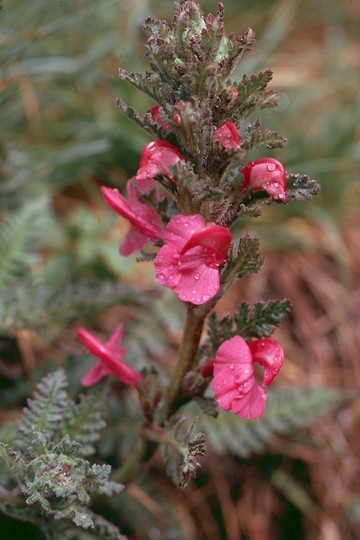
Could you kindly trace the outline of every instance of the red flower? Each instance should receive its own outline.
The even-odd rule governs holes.
[[[265,410],[267,396],[264,387],[268,386],[279,371],[284,359],[283,349],[279,343],[272,339],[259,339],[246,343],[242,337],[236,336],[222,343],[213,362],[213,379],[212,386],[215,394],[215,398],[221,408],[226,411],[232,410],[237,415],[246,419],[256,419],[261,417]],[[257,362],[265,368],[261,386],[255,381],[253,362]]]
[[[132,186],[130,180],[127,184],[128,201],[121,195],[117,189],[101,186],[101,192],[106,202],[119,214],[130,222],[131,227],[119,249],[120,253],[125,256],[128,255],[141,248],[150,241],[155,241],[162,236],[161,227],[162,223],[160,218],[155,209],[139,201],[136,191]]]
[[[240,149],[240,140],[237,128],[231,121],[226,121],[215,131],[214,136],[214,140],[217,140],[222,147],[226,151],[232,151]]]
[[[155,259],[156,280],[163,285],[174,290],[181,300],[190,302],[197,305],[203,304],[213,298],[220,288],[219,266],[226,261],[228,249],[231,241],[231,234],[227,228],[211,223],[206,224],[203,216],[197,214],[189,216],[176,214],[169,222],[163,237],[165,244],[159,251]]]
[[[145,194],[155,188],[154,178],[158,175],[163,175],[173,181],[172,175],[169,168],[174,165],[184,158],[183,157],[176,147],[165,141],[157,140],[146,145],[142,152],[140,161],[140,165],[135,178],[139,191]]]
[[[123,324],[119,324],[109,339],[106,343],[101,342],[96,336],[81,327],[77,328],[76,332],[77,336],[89,351],[101,361],[88,371],[81,380],[82,386],[92,386],[105,376],[109,375],[113,375],[123,382],[132,386],[136,386],[143,379],[142,375],[123,361],[127,349],[121,346],[121,342],[123,330]]]
[[[254,161],[249,162],[242,170],[244,181],[239,191],[241,191],[249,186],[254,192],[259,191],[266,191],[270,197],[276,200],[284,200],[286,197],[285,191],[286,183],[286,172],[282,164],[274,158],[261,158]]]

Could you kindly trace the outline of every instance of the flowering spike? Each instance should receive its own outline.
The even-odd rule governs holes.
[[[135,178],[139,191],[145,194],[155,188],[154,178],[159,175],[165,175],[171,182],[173,179],[169,168],[174,165],[184,158],[177,148],[165,141],[157,140],[146,145],[143,150],[140,161],[140,165]]]
[[[228,152],[231,151],[237,151],[240,147],[240,140],[237,128],[234,123],[230,121],[226,121],[215,131],[214,136],[214,140],[219,142],[219,143],[224,150]]]
[[[136,191],[132,186],[130,180],[127,184],[128,203],[117,189],[101,186],[101,192],[106,202],[119,214],[130,222],[131,227],[120,247],[120,254],[126,256],[141,248],[151,240],[155,241],[162,236],[161,227],[162,223],[160,218],[155,209],[139,201]]]
[[[286,183],[286,172],[282,164],[277,159],[264,157],[250,162],[243,168],[242,172],[244,177],[244,181],[239,191],[241,191],[249,186],[253,192],[260,191],[266,191],[270,197],[276,200],[284,200],[286,197],[285,191]]]
[[[181,215],[174,216],[169,222],[163,237],[165,243],[158,253],[155,259],[156,280],[163,285],[174,290],[181,300],[190,302],[196,305],[205,303],[215,296],[220,287],[219,266],[225,262],[229,246],[231,242],[231,235],[228,229],[212,223],[206,224],[203,216],[197,214],[189,216]]]
[[[120,345],[123,332],[123,324],[119,324],[110,338],[106,343],[101,342],[96,336],[82,327],[77,328],[76,333],[78,337],[89,351],[101,361],[88,371],[81,380],[82,386],[92,386],[105,376],[109,375],[113,375],[123,382],[132,386],[136,386],[143,379],[142,375],[123,361],[127,349]]]
[[[219,348],[213,363],[214,375],[212,385],[215,394],[215,398],[221,408],[226,411],[231,410],[240,417],[247,419],[254,419],[259,418],[264,414],[267,397],[264,388],[258,385],[255,379],[253,363],[258,362],[265,367],[262,386],[268,386],[278,372],[282,363],[283,355],[281,346],[275,340],[267,339],[256,340],[247,344],[241,336],[236,336],[223,342]]]

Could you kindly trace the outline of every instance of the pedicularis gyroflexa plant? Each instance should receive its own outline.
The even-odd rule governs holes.
[[[177,362],[170,373],[160,373],[160,367],[156,365],[138,372],[127,362],[127,351],[120,342],[127,326],[121,320],[105,344],[86,328],[78,328],[77,337],[98,361],[84,376],[81,381],[91,395],[103,377],[114,377],[136,389],[143,412],[142,448],[124,474],[115,475],[120,482],[128,479],[156,447],[161,446],[168,472],[180,486],[186,486],[196,473],[198,456],[205,454],[205,438],[201,433],[193,436],[195,418],[190,418],[190,427],[183,429],[185,417],[181,408],[194,399],[215,416],[218,408],[238,416],[238,421],[255,420],[262,416],[266,408],[267,389],[281,368],[284,358],[283,346],[270,336],[290,310],[288,300],[276,300],[252,306],[242,302],[235,313],[219,318],[212,312],[220,298],[240,279],[248,274],[260,271],[263,261],[258,240],[244,231],[234,238],[234,226],[239,218],[258,218],[264,205],[283,205],[295,200],[309,200],[320,187],[305,175],[287,174],[282,163],[268,154],[270,150],[282,148],[286,141],[277,133],[261,127],[260,119],[250,120],[258,110],[277,106],[277,93],[266,88],[273,75],[270,70],[233,80],[232,75],[242,56],[255,42],[254,32],[249,28],[240,36],[225,34],[223,5],[219,5],[216,15],[205,16],[196,0],[177,2],[171,25],[161,20],[146,19],[144,27],[150,36],[146,48],[151,70],[143,74],[120,71],[121,78],[151,97],[155,105],[143,116],[118,98],[117,103],[121,111],[145,129],[153,140],[143,148],[138,170],[127,183],[125,196],[116,187],[101,187],[102,196],[111,208],[129,222],[130,228],[120,246],[120,253],[125,257],[137,251],[140,260],[153,260],[155,282],[172,290],[186,316]],[[90,489],[117,490],[116,486],[107,482],[107,469],[93,470],[79,455],[79,448],[64,435],[82,416],[81,409],[70,422],[63,406],[62,412],[55,408],[57,426],[49,431],[50,440],[57,432],[52,448],[69,454],[65,477],[63,468],[43,466],[43,474],[61,476],[63,483],[54,490],[50,477],[45,493],[40,493],[41,479],[34,475],[26,484],[29,505],[39,500],[43,511],[48,514],[56,496],[65,496],[62,491],[73,468],[82,467],[81,483],[83,494],[78,501],[78,486],[70,495],[78,506],[73,511],[56,508],[55,517],[69,516],[80,526],[105,526],[83,510]],[[21,454],[21,443],[17,450],[7,450],[7,460],[15,456],[17,465],[13,467],[19,477],[33,462],[33,455],[48,442],[38,434],[31,443],[30,422],[25,422],[28,462]],[[55,379],[40,386],[41,404],[28,410],[35,412],[31,424],[36,426],[41,411],[49,409],[47,399]],[[263,157],[249,161],[248,152],[258,148],[264,148]],[[263,373],[257,381],[253,364],[260,364]],[[102,480],[90,480],[102,473]],[[35,495],[31,488],[38,481]]]

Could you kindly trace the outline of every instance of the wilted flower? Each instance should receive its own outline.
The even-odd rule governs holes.
[[[246,188],[250,187],[252,191],[266,191],[270,197],[276,200],[284,200],[286,197],[285,191],[286,183],[286,172],[282,164],[274,158],[261,158],[250,162],[243,168],[242,172],[244,177],[244,181],[240,189],[241,191]]]
[[[170,167],[174,165],[183,159],[183,157],[177,148],[165,141],[157,140],[146,145],[143,149],[140,161],[140,165],[136,175],[134,178],[137,184],[139,191],[143,193],[147,193],[156,187],[155,185],[154,178],[159,175],[165,175],[171,182],[173,180]]]
[[[231,234],[227,228],[211,223],[206,224],[204,218],[199,214],[193,215],[177,215],[171,218],[163,235],[165,244],[159,251],[155,259],[156,280],[163,285],[174,290],[181,300],[190,302],[197,305],[203,304],[213,298],[220,288],[219,266],[226,261],[228,249],[231,241]]]
[[[213,362],[213,376],[212,387],[214,391],[216,400],[221,408],[226,411],[231,410],[240,417],[247,419],[256,419],[261,417],[265,410],[267,396],[264,387],[268,386],[279,371],[284,359],[283,349],[279,343],[272,339],[258,339],[246,343],[242,337],[236,336],[222,343]],[[254,361],[265,367],[261,387],[256,381],[254,375]]]
[[[128,201],[121,195],[117,189],[101,186],[101,192],[106,202],[119,214],[130,222],[131,227],[119,249],[121,255],[126,256],[141,248],[150,241],[155,241],[162,235],[161,227],[162,223],[160,217],[155,209],[139,201],[136,191],[132,186],[130,180],[127,184]]]
[[[218,141],[222,148],[226,151],[232,151],[240,149],[240,140],[237,128],[231,121],[227,121],[221,125],[215,132],[213,138]]]
[[[101,341],[93,334],[81,327],[77,328],[76,332],[77,336],[91,353],[99,359],[99,363],[92,368],[85,374],[81,380],[82,386],[91,386],[99,382],[99,380],[108,375],[113,375],[126,384],[136,386],[143,378],[140,373],[125,363],[123,359],[128,350],[121,346],[121,342],[123,331],[123,324],[119,324],[109,339],[105,344]]]

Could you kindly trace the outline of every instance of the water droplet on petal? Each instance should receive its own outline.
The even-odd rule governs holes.
[[[242,379],[241,375],[237,375],[234,377],[234,381],[236,385],[237,384],[241,382],[242,380]]]
[[[192,292],[192,294],[196,294],[197,290],[195,289],[193,289]]]
[[[184,224],[185,227],[188,227],[189,225],[188,221],[187,223],[186,221]]]
[[[200,278],[200,274],[198,272],[196,275],[195,273],[194,279],[197,280]]]
[[[210,295],[203,295],[202,299],[205,303],[206,302],[210,299]]]
[[[163,273],[159,273],[158,275],[157,273],[157,277],[156,275],[158,281],[163,282],[165,279],[165,275]]]
[[[267,165],[267,169],[270,173],[271,172],[275,171],[276,167],[276,165],[272,163],[270,163]]]
[[[229,369],[232,370],[236,369],[235,368],[235,367],[234,363],[230,363],[229,365]]]

